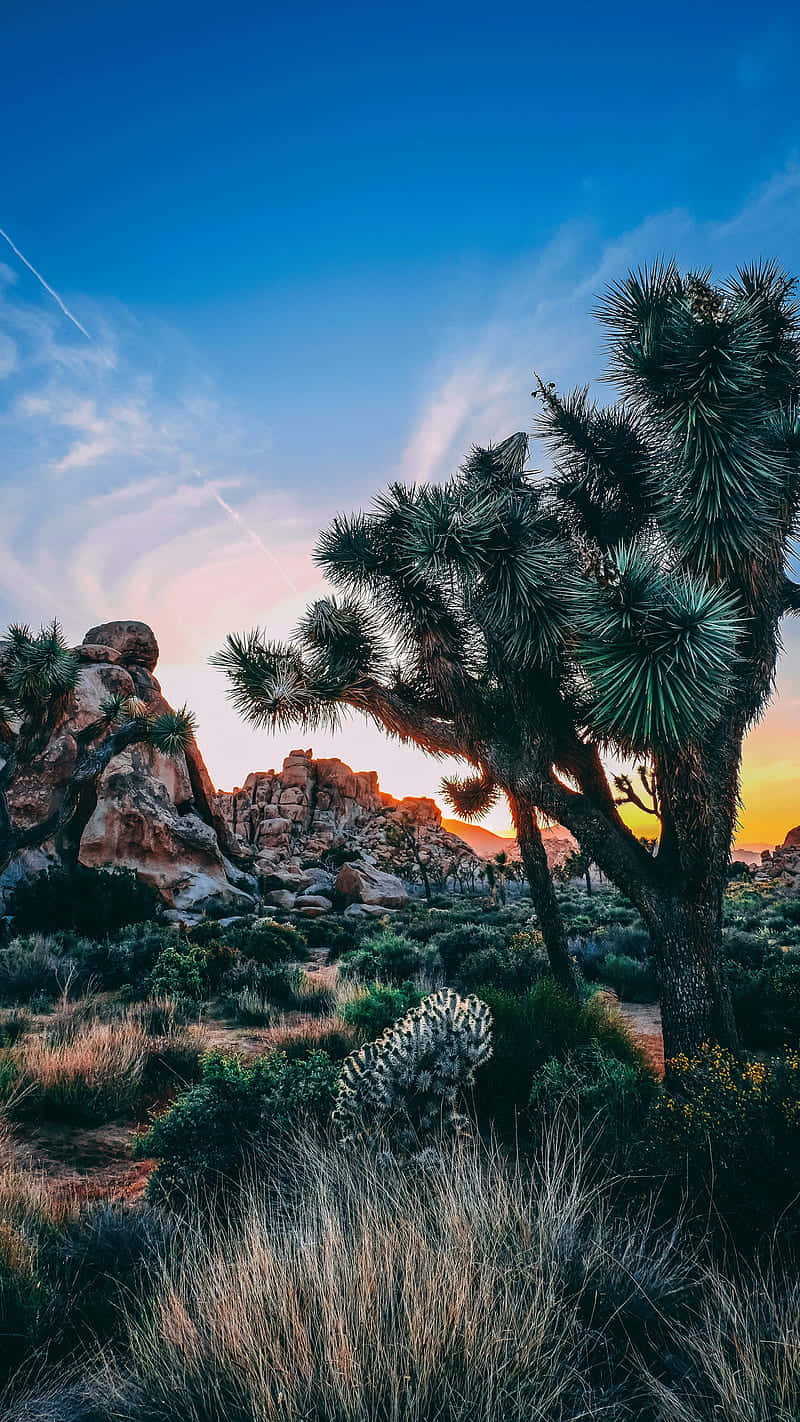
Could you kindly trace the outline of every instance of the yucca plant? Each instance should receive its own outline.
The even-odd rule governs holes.
[[[67,707],[80,678],[80,660],[66,642],[57,621],[35,633],[28,627],[12,625],[0,643],[0,873],[21,850],[38,846],[65,830],[76,813],[82,797],[98,780],[113,757],[136,742],[146,742],[169,756],[176,756],[188,746],[195,720],[187,709],[152,714],[145,703],[134,697],[112,696],[101,706],[99,716],[74,734],[76,754],[61,801],[46,817],[33,823],[16,823],[14,812],[14,790],[30,774]]]
[[[216,663],[226,671],[238,708],[255,725],[312,727],[333,721],[342,704],[361,710],[394,735],[438,756],[456,756],[471,770],[444,788],[462,817],[480,816],[502,792],[507,796],[553,969],[566,986],[573,975],[538,829],[541,815],[568,827],[585,853],[637,905],[651,932],[659,973],[667,1056],[735,1035],[719,962],[722,894],[737,812],[741,740],[771,696],[782,616],[800,609],[800,588],[788,575],[798,509],[800,360],[794,282],[770,262],[743,269],[722,285],[663,261],[612,286],[597,312],[609,335],[610,373],[621,398],[605,409],[583,389],[564,396],[540,381],[538,433],[548,444],[554,468],[547,478],[527,471],[528,436],[517,433],[494,447],[474,448],[460,472],[443,486],[391,486],[368,513],[336,518],[320,539],[316,555],[329,580],[345,594],[312,605],[290,644],[274,644],[259,633],[231,637]],[[623,823],[618,805],[631,799],[661,822],[653,854]],[[603,762],[610,751],[644,767],[641,793],[630,775],[609,776]]]

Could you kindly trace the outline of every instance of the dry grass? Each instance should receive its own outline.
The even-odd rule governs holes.
[[[7,1082],[7,1108],[13,1115],[99,1122],[134,1110],[141,1101],[148,1073],[156,1061],[179,1077],[181,1066],[192,1066],[203,1047],[202,1034],[176,1020],[173,1006],[159,1003],[138,1004],[111,1018],[103,1017],[103,1005],[89,998],[62,1007],[42,1031],[26,1035],[19,1045],[5,1055],[15,1074]]]
[[[368,1159],[310,1144],[290,1161],[273,1161],[271,1175],[251,1181],[235,1222],[210,1228],[201,1215],[186,1237],[182,1260],[162,1259],[152,1304],[130,1323],[131,1369],[105,1375],[101,1388],[120,1418],[180,1417],[186,1422],[225,1417],[225,1422],[427,1422],[436,1417],[452,1422],[529,1422],[533,1418],[578,1421],[604,1415],[605,1385],[592,1377],[594,1364],[607,1355],[611,1333],[623,1335],[627,1310],[641,1316],[643,1293],[660,1310],[684,1290],[687,1267],[668,1243],[655,1248],[646,1223],[614,1222],[602,1190],[589,1180],[579,1151],[556,1150],[532,1176],[475,1147],[457,1149],[443,1168],[424,1176],[380,1168]],[[583,1318],[594,1309],[597,1323],[588,1329]],[[604,1321],[610,1337],[596,1342]]]
[[[243,1188],[239,1209],[222,1222],[201,1208],[181,1222],[179,1237],[158,1253],[145,1305],[131,1306],[121,1347],[79,1361],[78,1380],[70,1384],[55,1370],[50,1389],[21,1399],[3,1416],[8,1422],[61,1422],[68,1416],[115,1422],[491,1422],[794,1422],[800,1417],[800,1300],[780,1279],[745,1273],[729,1278],[688,1254],[677,1230],[665,1236],[646,1211],[629,1214],[615,1205],[615,1184],[595,1177],[579,1143],[563,1129],[552,1135],[534,1169],[522,1168],[476,1144],[458,1146],[441,1167],[415,1174],[310,1140],[271,1160]]]

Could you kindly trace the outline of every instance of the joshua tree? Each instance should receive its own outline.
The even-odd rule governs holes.
[[[503,904],[507,903],[507,882],[514,877],[515,868],[506,851],[502,850],[485,862],[484,871],[492,899]]]
[[[591,896],[592,892],[591,873],[592,861],[588,855],[579,849],[572,851],[554,873],[555,877],[565,883],[576,877],[584,877],[587,895]]]
[[[193,731],[194,719],[186,709],[150,716],[144,703],[135,698],[110,697],[101,708],[99,717],[75,733],[75,757],[60,804],[36,824],[17,825],[12,810],[14,786],[30,774],[64,711],[80,677],[80,663],[75,653],[67,646],[57,622],[34,635],[28,627],[12,626],[0,643],[0,873],[20,850],[39,846],[67,828],[77,810],[82,794],[97,781],[113,757],[135,742],[145,742],[171,756],[185,749]]]
[[[231,638],[217,660],[230,676],[235,702],[254,724],[314,726],[347,704],[436,756],[458,756],[474,773],[445,787],[460,816],[480,815],[502,790],[508,798],[553,969],[569,982],[570,964],[538,828],[540,814],[567,827],[590,858],[638,906],[650,930],[659,973],[667,1057],[735,1036],[720,964],[722,898],[737,809],[742,739],[772,693],[782,615],[800,610],[800,589],[787,575],[798,506],[800,360],[793,283],[772,263],[741,270],[723,285],[661,263],[611,286],[598,311],[609,335],[610,375],[621,394],[617,404],[601,408],[584,389],[565,396],[539,381],[540,426],[554,461],[547,479],[526,472],[528,439],[521,433],[470,455],[460,473],[444,486],[391,487],[368,514],[337,518],[318,542],[317,561],[346,596],[313,604],[289,644],[274,644],[258,633]],[[653,855],[625,825],[602,756],[608,749],[647,766],[660,843]]]

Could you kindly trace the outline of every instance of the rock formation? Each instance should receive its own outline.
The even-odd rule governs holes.
[[[256,881],[232,863],[228,853],[233,848],[217,809],[213,788],[197,744],[193,742],[187,752],[171,760],[146,745],[135,745],[113,759],[58,843],[51,842],[18,857],[0,879],[0,898],[18,879],[74,857],[90,867],[127,866],[157,888],[175,917],[195,916],[208,912],[246,912],[256,907]],[[19,823],[38,822],[59,805],[76,753],[75,734],[98,716],[102,703],[113,693],[141,699],[153,713],[169,709],[153,672],[158,660],[158,646],[152,630],[143,623],[118,621],[91,628],[77,652],[82,664],[80,680],[48,743],[24,780],[15,782],[10,800]]]
[[[777,881],[791,893],[800,893],[800,825],[788,832],[781,846],[776,847],[773,851],[763,851],[761,855],[761,866],[755,875],[758,880]]]
[[[217,805],[229,833],[252,851],[267,901],[284,908],[296,907],[300,911],[313,907],[292,896],[323,895],[340,905],[398,908],[408,895],[402,881],[390,871],[399,853],[386,836],[392,825],[403,820],[412,830],[416,846],[433,879],[440,879],[448,867],[457,863],[466,874],[477,872],[478,858],[465,842],[443,828],[439,807],[428,797],[406,797],[400,801],[380,790],[376,772],[354,772],[339,759],[314,759],[311,750],[296,750],[287,756],[280,771],[252,772],[241,788],[217,794]],[[322,867],[324,861],[336,868],[336,852],[358,856],[358,865],[342,865],[337,876]]]

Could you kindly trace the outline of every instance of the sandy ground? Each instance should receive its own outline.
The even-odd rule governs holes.
[[[664,1076],[664,1053],[660,1009],[657,1003],[650,1004],[619,1002],[619,1009],[630,1024],[635,1035],[640,1042],[660,1077]]]

